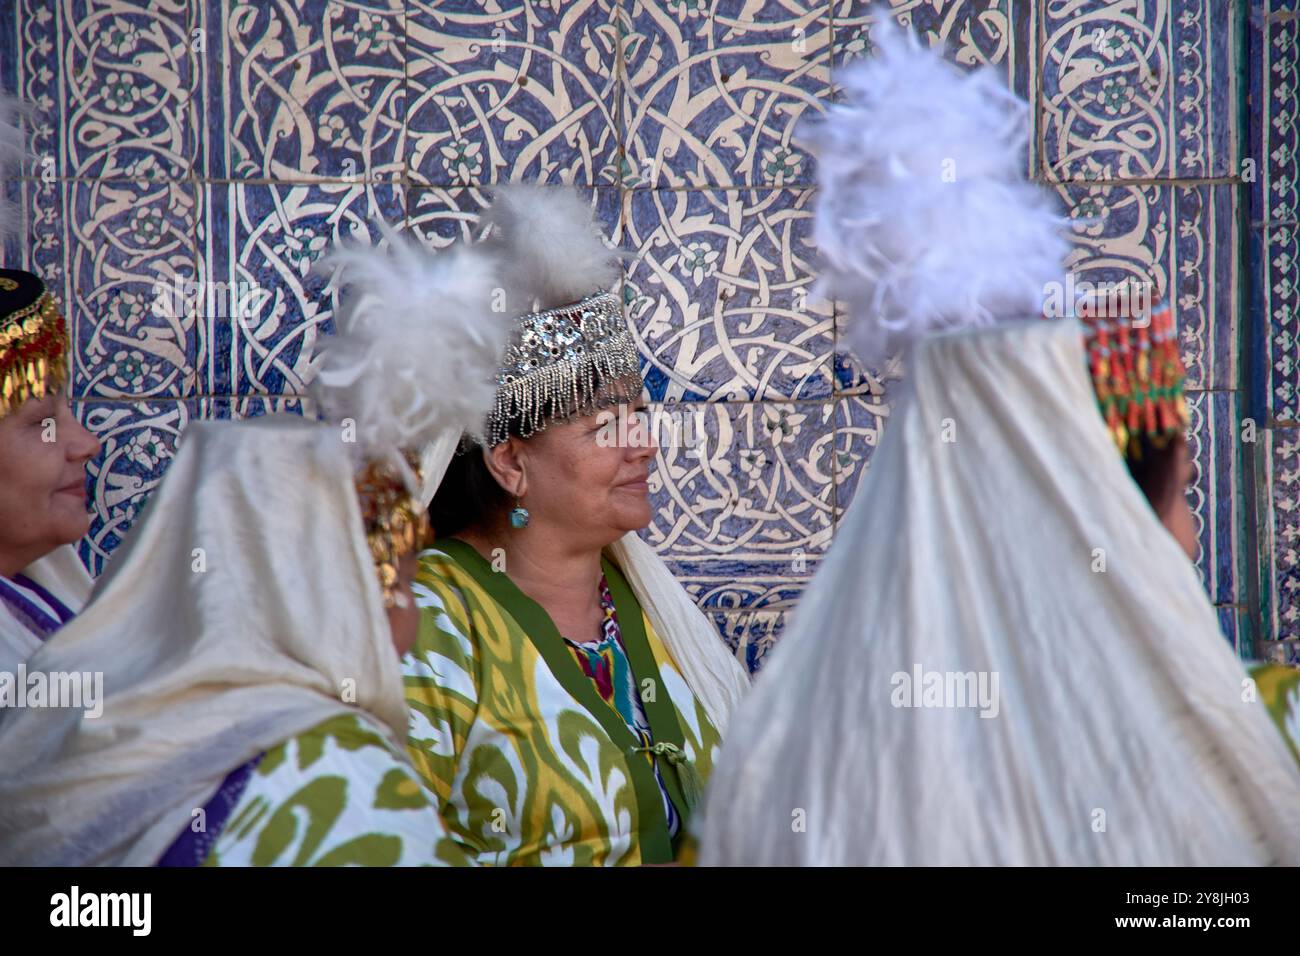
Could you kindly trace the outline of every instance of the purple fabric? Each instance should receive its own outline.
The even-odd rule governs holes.
[[[157,867],[191,867],[201,865],[207,857],[243,793],[252,773],[264,755],[260,754],[227,775],[214,795],[203,808],[204,831],[196,832],[188,825],[156,863]]]
[[[23,620],[36,636],[44,640],[73,618],[75,614],[40,585],[20,573],[13,578],[13,582],[34,592],[57,614],[57,619],[52,617],[43,609],[36,605],[6,579],[0,576],[0,600]]]

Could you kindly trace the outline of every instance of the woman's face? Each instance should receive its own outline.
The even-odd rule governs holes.
[[[99,441],[75,419],[62,393],[29,401],[0,420],[0,574],[13,574],[62,545],[75,542],[88,531],[91,519],[86,503],[85,465],[100,449]]]
[[[419,609],[416,605],[411,585],[418,570],[418,560],[416,552],[412,551],[403,556],[398,563],[398,580],[392,591],[394,603],[386,609],[393,644],[400,658],[408,653],[415,644],[418,634],[420,619]]]
[[[1175,460],[1178,476],[1174,493],[1170,494],[1157,513],[1162,523],[1175,538],[1188,556],[1194,561],[1199,550],[1192,511],[1187,499],[1186,490],[1195,479],[1195,465],[1191,458],[1188,443],[1184,440],[1178,442],[1178,449]]]
[[[526,440],[519,440],[516,453],[524,468],[523,506],[531,512],[530,528],[537,525],[569,537],[577,547],[603,547],[627,533],[647,526],[651,517],[648,495],[648,470],[657,449],[645,414],[644,400],[555,424]]]

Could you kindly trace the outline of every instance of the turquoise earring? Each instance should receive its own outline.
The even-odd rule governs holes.
[[[510,513],[510,522],[513,529],[521,529],[527,527],[530,519],[530,514],[528,510],[520,505],[520,499],[516,496],[516,505]]]

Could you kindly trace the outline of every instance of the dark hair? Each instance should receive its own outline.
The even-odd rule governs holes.
[[[475,444],[455,454],[429,506],[428,514],[435,535],[440,538],[456,534],[466,528],[490,524],[510,504],[510,498],[488,469],[484,459],[482,447]]]
[[[511,504],[512,499],[491,474],[484,460],[483,447],[466,440],[453,458],[428,508],[428,516],[436,537],[452,536],[465,529],[492,525]],[[593,369],[591,378],[594,391],[604,397],[595,404],[600,408],[631,401],[640,393],[640,377],[636,389],[629,393],[624,390],[625,383],[620,380],[611,381],[598,369]],[[506,435],[526,439],[536,433],[520,412],[506,420]],[[552,403],[547,410],[547,417],[562,421],[575,414],[584,413],[571,404],[566,407]]]
[[[1129,472],[1158,515],[1162,515],[1175,500],[1177,495],[1183,494],[1181,467],[1185,438],[1180,433],[1159,443],[1144,435],[1138,436],[1125,459]]]

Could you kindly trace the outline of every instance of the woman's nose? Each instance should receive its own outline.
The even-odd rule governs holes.
[[[86,461],[98,455],[101,449],[101,443],[98,438],[76,419],[72,412],[70,404],[65,401],[66,421],[63,427],[67,440],[66,450],[69,460],[79,460]]]
[[[647,411],[641,410],[633,414],[630,431],[632,439],[629,443],[630,458],[644,458],[653,456],[657,452],[658,447],[653,425],[653,418]]]

